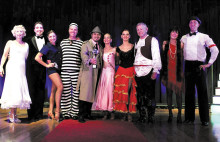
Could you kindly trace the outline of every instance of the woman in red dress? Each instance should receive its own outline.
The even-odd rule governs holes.
[[[179,38],[180,33],[178,27],[175,27],[171,29],[171,32],[169,32],[170,38],[168,43],[168,41],[164,41],[163,44],[163,51],[162,62],[163,62],[161,75],[162,77],[162,83],[166,86],[167,100],[168,107],[169,113],[168,122],[172,122],[172,116],[173,118],[172,109],[172,99],[173,91],[176,95],[176,99],[178,111],[177,119],[177,123],[182,123],[181,115],[182,103],[183,82],[183,76],[182,51],[180,47],[180,43]]]

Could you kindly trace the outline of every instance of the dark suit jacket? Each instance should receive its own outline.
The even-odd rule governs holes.
[[[43,111],[45,96],[45,90],[46,72],[46,68],[40,64],[36,61],[35,62],[35,57],[38,52],[39,52],[34,35],[33,37],[29,38],[27,42],[29,45],[29,54],[26,63],[26,73],[29,90],[30,96],[32,101],[31,108],[27,110],[28,112],[28,119],[39,119],[43,118]],[[45,40],[45,44],[47,43],[46,38],[44,38]],[[44,56],[43,59],[45,62]]]
[[[26,73],[29,89],[31,94],[31,91],[32,87],[37,87],[36,84],[36,83],[40,83],[37,85],[41,86],[41,84],[44,88],[45,84],[46,76],[46,71],[45,67],[38,63],[35,59],[36,54],[39,52],[36,42],[35,37],[34,35],[33,37],[29,38],[27,42],[29,45],[29,54],[27,59],[26,68]],[[45,39],[45,45],[47,42],[47,38],[43,38]],[[45,61],[46,61],[44,56],[43,59]]]

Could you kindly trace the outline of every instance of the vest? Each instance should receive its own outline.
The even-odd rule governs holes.
[[[141,53],[144,57],[152,60],[151,45],[152,38],[153,37],[149,36],[145,39],[145,46],[141,47],[140,52],[141,50]]]

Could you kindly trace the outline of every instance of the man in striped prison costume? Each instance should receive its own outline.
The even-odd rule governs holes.
[[[69,119],[71,118],[75,120],[78,119],[78,114],[79,110],[78,105],[79,97],[79,93],[76,89],[77,82],[81,63],[81,55],[80,57],[81,48],[83,41],[82,41],[77,37],[78,29],[78,25],[75,23],[71,23],[69,26],[69,38],[65,39],[62,40],[60,44],[62,51],[62,58],[61,77],[63,85],[63,92],[61,98],[61,109],[64,119]]]

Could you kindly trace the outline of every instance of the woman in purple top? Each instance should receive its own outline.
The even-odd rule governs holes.
[[[37,55],[36,54],[35,60],[47,68],[47,73],[52,82],[52,85],[50,99],[50,103],[49,108],[48,117],[54,119],[54,117],[56,121],[59,121],[60,111],[60,101],[63,88],[63,85],[59,74],[60,70],[61,56],[59,49],[56,47],[56,43],[57,37],[54,31],[52,30],[48,32],[48,38],[49,42],[45,45],[43,47]],[[56,103],[55,118],[53,114],[54,98]],[[42,60],[42,56],[44,55],[47,57],[48,63],[46,63]]]

